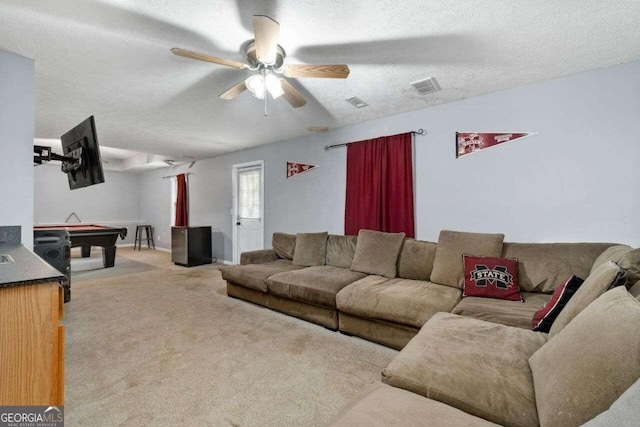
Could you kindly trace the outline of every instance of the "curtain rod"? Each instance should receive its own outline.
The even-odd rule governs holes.
[[[355,142],[352,142],[348,143],[344,143],[331,145],[325,146],[325,150],[328,150],[334,148],[348,145],[353,143]],[[427,133],[428,132],[421,128],[416,131],[409,132],[415,135],[426,135]],[[356,141],[359,142],[361,141]]]
[[[162,179],[164,179],[176,177],[182,174],[177,174],[175,175],[170,175],[162,177]],[[186,175],[190,175],[195,174],[191,172],[187,172],[183,174]]]

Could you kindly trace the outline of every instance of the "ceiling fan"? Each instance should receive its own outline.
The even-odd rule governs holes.
[[[242,70],[258,71],[259,72],[238,83],[218,96],[222,99],[229,100],[235,98],[247,89],[258,99],[263,99],[265,103],[265,117],[267,114],[267,92],[274,99],[282,96],[292,107],[297,108],[304,106],[307,100],[285,79],[277,76],[282,75],[291,78],[347,78],[350,72],[349,67],[345,65],[283,65],[286,54],[283,48],[278,44],[279,30],[279,23],[267,16],[259,15],[253,15],[253,23],[255,38],[246,46],[246,55],[248,64],[178,48],[172,48],[171,52],[176,55],[184,57],[213,63]]]

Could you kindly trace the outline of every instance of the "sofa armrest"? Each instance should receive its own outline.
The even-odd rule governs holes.
[[[240,265],[253,264],[260,264],[275,261],[279,259],[277,253],[272,249],[268,249],[264,250],[260,250],[245,252],[241,254],[240,261]]]

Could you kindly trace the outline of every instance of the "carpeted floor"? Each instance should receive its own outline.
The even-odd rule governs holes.
[[[83,272],[76,270],[72,279],[72,302],[65,304],[66,344],[66,393],[65,408],[67,425],[79,426],[152,425],[271,426],[324,426],[364,385],[380,381],[380,372],[398,352],[354,337],[348,337],[306,322],[228,297],[225,290],[225,283],[215,265],[190,268],[176,266],[171,263],[169,254],[158,251],[134,251],[130,248],[119,248],[115,269],[101,269],[92,280],[74,280]],[[138,264],[146,265],[148,269],[140,273]],[[135,269],[128,268],[129,261],[137,264]],[[118,267],[128,271],[118,275]]]

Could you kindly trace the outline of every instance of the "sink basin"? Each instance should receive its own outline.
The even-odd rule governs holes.
[[[0,254],[0,264],[14,263],[14,261],[12,257],[10,255]]]

